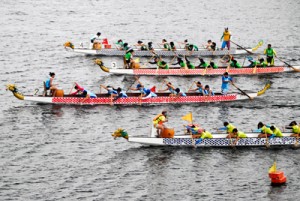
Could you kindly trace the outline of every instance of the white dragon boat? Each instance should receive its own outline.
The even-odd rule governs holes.
[[[172,67],[168,69],[145,68],[129,69],[120,68],[116,68],[116,65],[113,65],[109,68],[104,65],[101,59],[96,59],[95,62],[100,67],[102,71],[112,74],[125,75],[130,75],[139,76],[143,75],[148,76],[200,76],[223,75],[226,71],[231,75],[251,75],[268,74],[272,74],[288,72],[300,72],[300,66],[290,66],[284,65],[280,66],[258,67],[253,68],[253,67],[232,68],[224,67],[219,67],[218,69],[206,68],[208,69],[203,68],[189,69],[182,69],[179,67]]]
[[[198,57],[201,56],[222,56],[230,54],[231,55],[238,55],[251,53],[255,51],[258,47],[257,45],[256,47],[251,49],[233,48],[229,50],[225,49],[224,50],[220,50],[210,51],[204,48],[199,48],[198,51],[189,51],[180,48],[174,51],[171,51],[165,50],[161,48],[155,48],[154,51],[152,50],[151,51],[147,50],[140,50],[136,48],[132,48],[135,52],[135,56],[142,57],[151,57],[155,54],[154,53],[158,56],[162,56],[169,57],[177,55],[175,56],[187,56],[185,55]],[[92,49],[84,47],[76,47],[69,41],[64,44],[65,49],[69,51],[86,55],[105,56],[124,56],[126,52],[125,50],[120,50],[116,48],[104,48],[106,47],[99,49]],[[261,45],[260,43],[259,48]]]
[[[152,130],[149,136],[142,137],[138,137],[130,136],[124,129],[120,128],[111,135],[116,139],[118,137],[122,137],[128,140],[128,142],[151,146],[166,146],[189,147],[217,147],[221,148],[228,147],[273,147],[284,146],[297,147],[299,146],[298,141],[300,140],[296,137],[290,137],[291,133],[283,133],[283,137],[265,138],[258,138],[258,133],[246,133],[247,138],[239,138],[238,140],[235,138],[226,138],[227,134],[221,133],[212,133],[213,138],[207,139],[202,139],[199,143],[199,138],[195,135],[174,135],[174,130],[170,129],[165,129],[167,130],[166,135],[160,138],[155,137],[156,133],[156,129],[152,128]]]
[[[162,104],[181,104],[200,103],[223,102],[245,100],[253,99],[264,94],[270,87],[272,83],[268,82],[263,89],[257,92],[246,93],[239,89],[243,93],[228,93],[227,95],[217,94],[217,93],[213,96],[201,96],[197,93],[186,93],[187,97],[178,97],[170,96],[170,93],[157,93],[157,97],[145,98],[141,97],[140,93],[127,93],[128,97],[126,98],[121,98],[113,99],[107,94],[96,94],[98,98],[88,98],[88,99],[74,95],[64,94],[63,89],[56,92],[57,97],[48,96],[40,95],[24,95],[19,92],[15,84],[10,84],[6,85],[8,90],[12,92],[15,97],[21,100],[30,101],[39,103],[54,104],[82,105],[127,105]]]

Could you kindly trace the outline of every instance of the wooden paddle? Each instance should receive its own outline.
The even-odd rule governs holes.
[[[294,71],[299,72],[300,72],[300,69],[298,69],[289,64],[278,57],[276,57],[276,58],[285,64],[289,67],[293,69]]]
[[[239,45],[231,40],[230,39],[231,42],[242,49],[243,49],[250,54],[254,54],[253,53],[249,51],[245,48]]]
[[[192,87],[196,82],[194,80],[192,84],[189,88],[188,91],[190,91]]]
[[[299,147],[299,143],[298,145],[299,141],[300,131],[300,129],[297,135],[296,142],[294,145],[295,149],[297,147]]]
[[[72,91],[75,86],[75,82],[72,86],[72,88],[70,90],[69,95],[70,95]]]
[[[135,77],[136,79],[133,83],[133,85],[132,83],[126,91],[126,94],[136,82],[137,81],[139,80],[139,77]]]
[[[253,100],[253,97],[249,96],[246,92],[242,90],[238,87],[232,82],[230,82],[231,84],[243,94],[247,96],[250,100]]]
[[[267,149],[268,147],[269,149],[270,145],[268,141],[268,137],[266,132],[264,132],[266,137],[266,144],[265,144]]]

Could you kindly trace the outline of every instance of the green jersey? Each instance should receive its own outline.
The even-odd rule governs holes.
[[[231,124],[228,124],[226,127],[228,133],[232,133],[234,128],[237,128]]]
[[[169,69],[168,64],[167,63],[163,64],[162,61],[158,61],[157,64],[159,68],[165,69]]]
[[[129,52],[125,54],[125,60],[130,60],[132,56],[133,55]]]

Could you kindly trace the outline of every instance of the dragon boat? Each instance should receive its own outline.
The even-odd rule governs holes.
[[[290,66],[284,65],[280,66],[260,67],[247,67],[237,68],[219,67],[218,69],[206,68],[208,69],[203,68],[189,69],[180,69],[180,67],[172,67],[168,69],[145,68],[127,69],[121,68],[117,68],[113,64],[111,68],[105,67],[101,59],[96,59],[95,62],[101,69],[103,71],[107,73],[123,75],[135,75],[139,76],[143,75],[148,76],[201,76],[223,75],[226,71],[231,75],[250,75],[267,74],[271,74],[289,72],[300,72],[300,66]]]
[[[226,49],[222,50],[210,51],[204,48],[201,48],[197,51],[189,51],[180,48],[174,51],[171,51],[165,50],[161,48],[157,48],[151,51],[147,50],[140,50],[136,48],[132,48],[135,52],[135,56],[142,57],[151,57],[154,55],[154,51],[157,56],[174,57],[174,55],[179,56],[184,56],[186,55],[199,57],[200,56],[222,56],[230,54],[231,55],[237,55],[246,54],[254,51],[258,48],[254,49],[241,49],[235,48],[228,50]],[[104,48],[98,49],[92,49],[84,47],[76,47],[69,41],[64,44],[65,49],[69,51],[86,55],[105,56],[124,56],[126,52],[125,50],[120,50],[116,48],[111,48],[111,45],[104,45]],[[105,48],[108,47],[110,48]]]
[[[220,148],[231,147],[275,147],[282,146],[299,147],[298,143],[299,139],[296,137],[290,137],[291,133],[283,133],[283,137],[265,138],[258,138],[258,133],[246,133],[247,138],[239,138],[238,140],[235,138],[226,138],[227,134],[221,133],[213,133],[212,138],[208,139],[202,139],[201,141],[198,135],[182,134],[184,135],[174,135],[174,129],[170,129],[168,128],[164,130],[161,138],[155,137],[156,133],[156,129],[152,128],[150,134],[144,137],[136,137],[128,135],[127,131],[119,127],[112,135],[115,139],[119,137],[123,137],[129,142],[134,143],[138,143],[142,145],[153,146],[166,146],[189,147],[216,147]]]
[[[157,104],[181,104],[200,103],[223,102],[245,100],[249,99],[253,99],[264,94],[270,87],[272,83],[268,82],[263,89],[257,92],[246,93],[230,93],[226,95],[219,94],[217,93],[213,96],[201,96],[197,93],[186,93],[187,97],[178,97],[170,96],[170,93],[157,93],[157,97],[145,98],[141,97],[140,93],[127,93],[128,97],[126,98],[121,98],[113,99],[107,94],[96,94],[98,98],[88,98],[88,99],[74,95],[64,94],[64,90],[57,90],[56,97],[40,95],[24,95],[18,91],[17,86],[13,84],[6,85],[8,90],[12,92],[15,97],[21,100],[30,101],[39,103],[54,104],[82,105],[134,105]]]

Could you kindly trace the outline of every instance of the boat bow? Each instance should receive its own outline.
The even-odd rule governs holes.
[[[95,64],[99,65],[100,68],[105,72],[109,73],[110,72],[109,68],[105,67],[101,59],[96,59],[95,62]]]
[[[23,93],[22,95],[19,91],[18,93],[18,90],[15,84],[7,84],[6,86],[7,88],[5,89],[11,91],[16,98],[20,100],[24,100],[24,98]]]
[[[261,90],[257,92],[257,96],[260,96],[264,94],[271,86],[272,82],[270,81],[268,81],[262,90]]]

